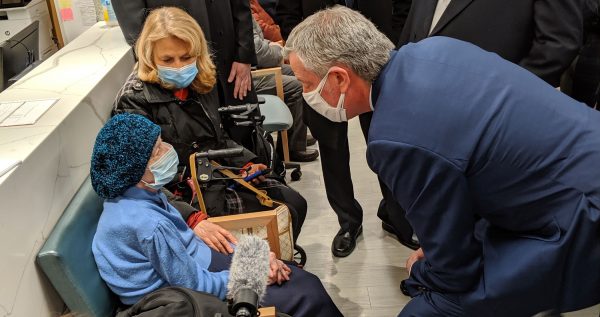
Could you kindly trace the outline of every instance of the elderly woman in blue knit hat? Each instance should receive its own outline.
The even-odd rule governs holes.
[[[113,292],[127,305],[132,305],[144,296],[162,287],[177,286],[210,293],[224,300],[229,273],[228,269],[231,258],[210,248],[189,228],[179,212],[169,203],[164,193],[160,191],[161,187],[171,181],[177,172],[178,158],[173,146],[161,140],[159,126],[142,116],[131,114],[122,114],[111,118],[98,134],[92,155],[91,170],[91,179],[93,187],[100,197],[105,198],[104,207],[92,245],[93,254],[101,276]],[[293,266],[288,266],[271,254],[269,285],[262,304],[266,306],[275,306],[279,311],[295,316],[342,316],[316,276]]]

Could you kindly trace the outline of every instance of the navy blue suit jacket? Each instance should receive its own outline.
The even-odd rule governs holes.
[[[432,291],[458,294],[466,313],[471,316],[529,316],[552,307],[565,311],[581,308],[600,302],[600,138],[600,114],[563,94],[522,68],[468,43],[444,37],[433,37],[414,44],[408,44],[393,54],[373,87],[375,110],[370,128],[367,154],[369,165],[383,180],[406,211],[408,219],[420,239],[426,258],[413,266],[409,283]]]

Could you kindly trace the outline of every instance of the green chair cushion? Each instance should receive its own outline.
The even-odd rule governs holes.
[[[103,200],[95,193],[88,176],[64,212],[37,256],[37,262],[52,284],[71,311],[77,316],[90,316],[97,317],[114,316],[118,301],[116,297],[110,290],[100,276],[91,250],[92,242],[103,207]]]

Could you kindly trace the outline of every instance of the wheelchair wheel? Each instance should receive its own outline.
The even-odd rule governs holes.
[[[301,173],[300,168],[297,168],[293,170],[291,174],[291,179],[292,181],[296,181],[300,180],[300,179],[302,175],[302,171]]]
[[[306,253],[302,247],[296,244],[294,247],[294,256],[293,258],[296,263],[298,263],[299,268],[300,267],[302,267],[305,265],[307,258]]]

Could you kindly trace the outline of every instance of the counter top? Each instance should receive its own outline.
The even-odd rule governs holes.
[[[89,162],[96,134],[109,117],[114,99],[119,89],[133,68],[134,62],[130,47],[126,43],[119,27],[108,27],[101,21],[45,61],[19,81],[0,94],[0,102],[47,99],[60,99],[34,125],[7,127],[0,127],[0,159],[21,161],[22,163],[0,178],[0,277],[2,284],[0,291],[0,316],[57,316],[62,312],[63,304],[43,274],[35,265],[35,256],[77,190],[89,174]]]

